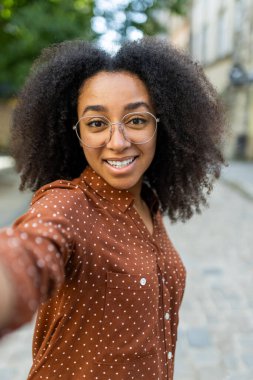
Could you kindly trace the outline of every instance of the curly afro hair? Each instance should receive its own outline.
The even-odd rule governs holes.
[[[168,43],[156,38],[147,37],[133,42],[126,42],[116,54],[112,56],[90,43],[82,41],[70,41],[54,45],[44,50],[33,66],[31,73],[21,93],[14,114],[11,138],[11,152],[16,161],[16,167],[21,176],[20,191],[29,188],[34,192],[43,185],[60,178],[69,180],[79,176],[87,164],[83,151],[72,128],[77,121],[77,102],[80,90],[86,79],[101,71],[127,71],[135,74],[146,84],[155,108],[156,114],[159,118],[156,153],[152,163],[145,175],[145,179],[156,193],[160,201],[161,211],[169,216],[172,221],[189,219],[195,212],[200,213],[200,205],[207,205],[207,196],[212,189],[214,180],[220,176],[221,167],[225,162],[222,152],[226,124],[223,107],[215,90],[207,79],[201,67],[187,56]]]

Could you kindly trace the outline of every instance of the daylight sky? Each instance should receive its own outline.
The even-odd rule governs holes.
[[[126,17],[123,10],[128,4],[130,0],[96,0],[95,16],[92,21],[92,27],[97,33],[101,33],[101,37],[100,37],[98,42],[100,46],[109,51],[113,53],[118,49],[120,45],[119,42],[120,36],[117,30],[120,25],[124,22]],[[103,16],[103,11],[112,11],[114,14],[114,23],[113,28],[108,29],[105,18]],[[144,33],[133,27],[128,28],[128,38],[132,40],[142,37]],[[139,21],[144,22],[146,17],[144,14],[136,13],[136,17],[139,18]]]

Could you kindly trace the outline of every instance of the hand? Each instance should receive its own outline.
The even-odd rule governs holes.
[[[0,328],[5,327],[8,323],[8,322],[12,315],[12,312],[14,312],[14,292],[13,287],[11,283],[11,281],[3,266],[0,263]]]

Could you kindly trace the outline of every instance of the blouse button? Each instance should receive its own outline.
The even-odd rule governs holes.
[[[141,278],[140,283],[140,284],[144,286],[146,283],[147,282],[146,278]]]
[[[165,314],[165,319],[168,320],[170,319],[170,315],[167,311]]]
[[[168,352],[167,356],[169,360],[172,359],[172,355],[173,357],[172,352]]]

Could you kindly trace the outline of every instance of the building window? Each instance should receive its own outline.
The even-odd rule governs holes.
[[[227,54],[229,49],[228,42],[228,35],[229,31],[228,24],[228,13],[224,10],[222,10],[218,15],[217,35],[217,48],[218,58],[222,58],[223,57]]]

